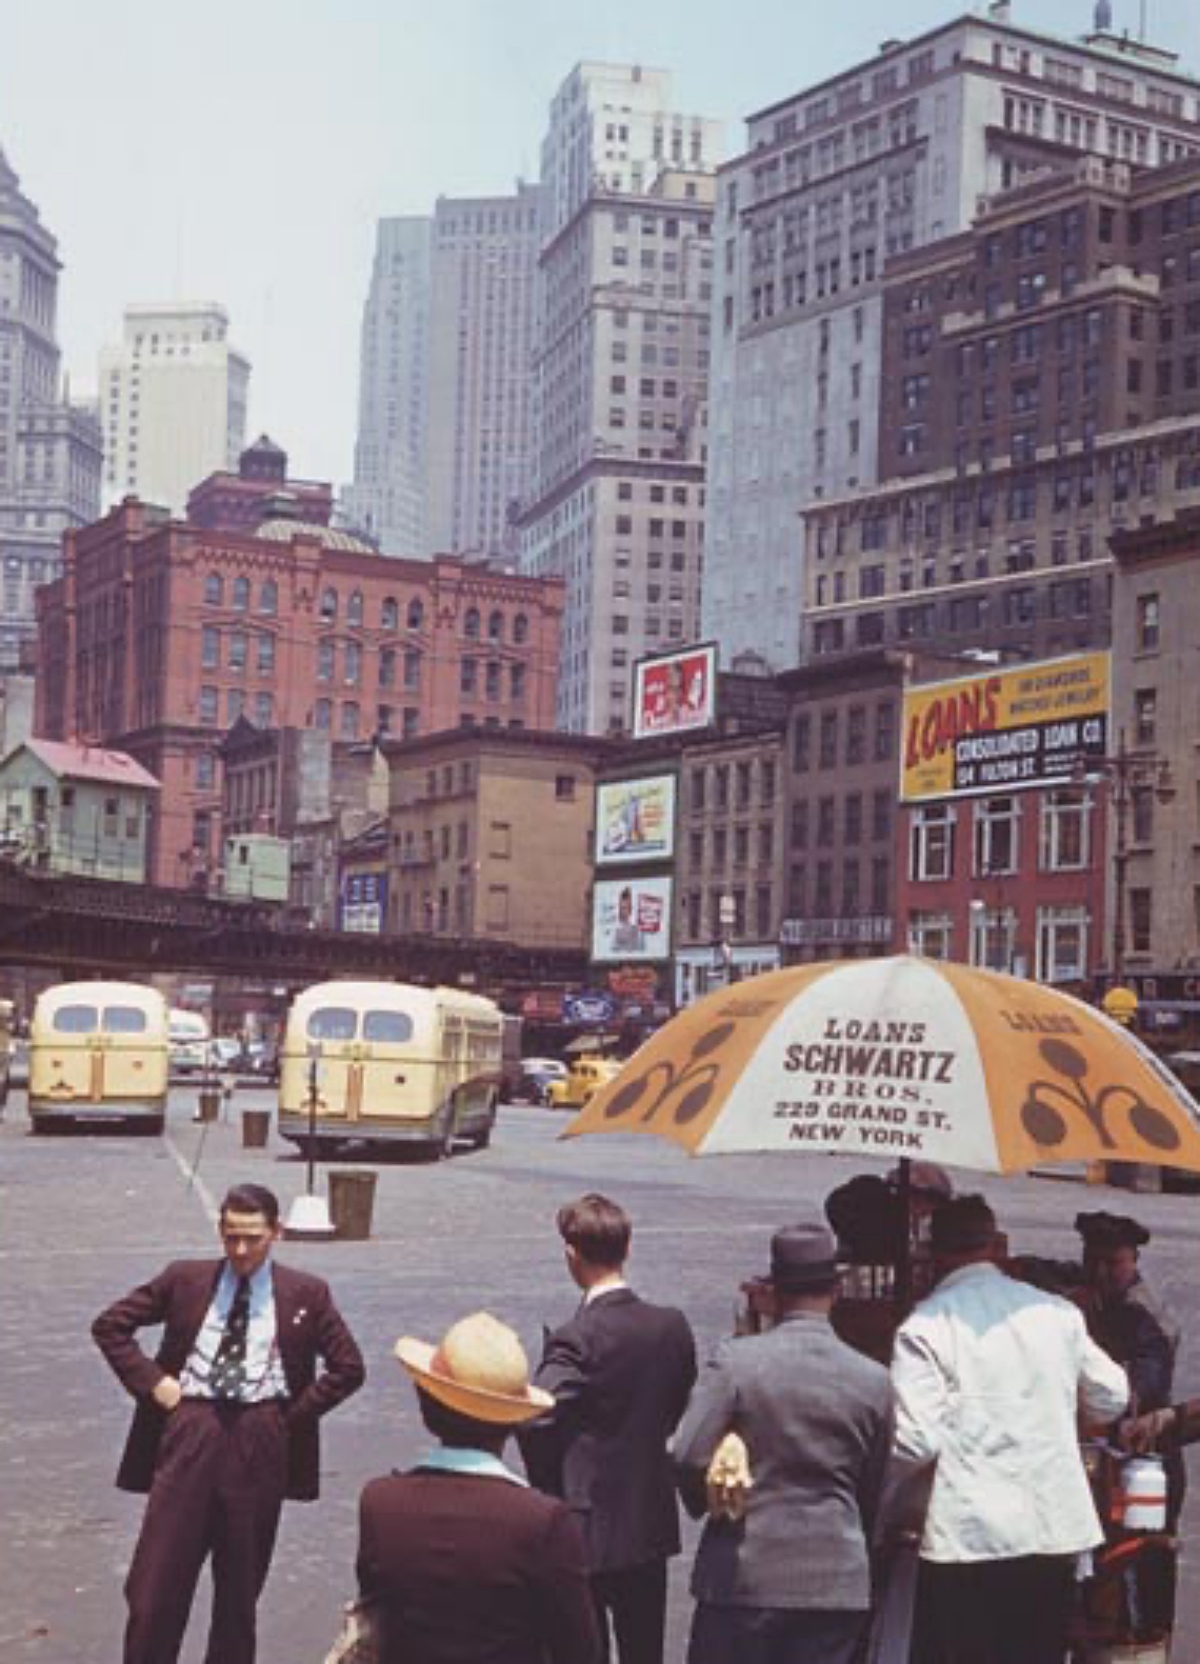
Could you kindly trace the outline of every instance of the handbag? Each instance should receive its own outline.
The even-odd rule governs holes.
[[[342,1619],[342,1627],[325,1659],[323,1664],[380,1664],[380,1618],[378,1601],[368,1597],[357,1597],[344,1605]]]

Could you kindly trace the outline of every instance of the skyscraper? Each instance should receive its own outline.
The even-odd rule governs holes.
[[[101,440],[94,418],[59,394],[59,354],[55,333],[58,275],[61,268],[55,239],[42,224],[36,207],[21,191],[18,177],[0,151],[0,563],[3,580],[0,603],[0,671],[16,668],[22,643],[35,633],[33,591],[60,571],[59,538],[66,528],[86,524],[99,512]]]
[[[521,521],[521,565],[532,574],[562,574],[567,586],[559,696],[559,725],[575,731],[605,732],[626,724],[632,664],[643,653],[693,640],[699,623],[712,242],[713,169],[719,146],[719,124],[670,112],[668,76],[633,66],[580,64],[555,96],[543,151],[543,244],[539,267],[539,313],[535,368],[535,469],[530,500]]]
[[[343,510],[355,528],[367,533],[385,553],[412,559],[425,553],[424,512],[431,289],[431,220],[424,215],[380,219],[370,287],[364,307],[360,343],[359,415],[353,481],[342,494]]]
[[[130,493],[182,516],[190,491],[212,472],[235,468],[244,445],[250,364],[228,340],[229,320],[224,308],[210,301],[131,305],[124,313],[122,342],[102,350],[99,365],[99,397],[105,444],[104,494],[110,502]]]
[[[511,521],[528,487],[532,444],[532,353],[535,318],[540,192],[536,186],[519,183],[514,194],[493,198],[438,198],[433,223],[427,434],[425,540],[427,552],[498,554],[508,549],[515,535]]]
[[[1075,43],[1013,24],[1010,5],[995,0],[985,17],[963,17],[910,41],[888,41],[874,59],[757,113],[748,122],[746,152],[723,169],[719,188],[703,630],[719,639],[725,660],[752,648],[783,668],[799,658],[804,556],[799,511],[815,500],[875,485],[880,477],[880,378],[883,359],[883,272],[888,259],[968,228],[981,198],[1072,164],[1081,151],[1145,166],[1168,163],[1197,149],[1198,89],[1169,54],[1107,31],[1104,7],[1098,9],[1095,33]]]

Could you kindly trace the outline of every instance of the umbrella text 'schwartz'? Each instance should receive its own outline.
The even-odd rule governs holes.
[[[833,1075],[879,1077],[887,1076],[897,1080],[949,1085],[953,1083],[956,1054],[951,1051],[887,1045],[857,1045],[824,1040],[788,1045],[783,1068],[790,1073],[805,1072],[814,1075]]]

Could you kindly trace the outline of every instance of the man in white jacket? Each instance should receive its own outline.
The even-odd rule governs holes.
[[[1079,1415],[1091,1424],[1115,1421],[1126,1408],[1129,1390],[1124,1372],[1089,1339],[1082,1314],[1069,1302],[1011,1279],[998,1268],[995,1216],[980,1195],[947,1202],[933,1217],[932,1245],[941,1281],[897,1332],[894,1355],[898,1454],[939,1461],[922,1546],[912,1664],[1063,1664],[1078,1556],[1102,1542],[1102,1532],[1082,1464],[1077,1433]]]

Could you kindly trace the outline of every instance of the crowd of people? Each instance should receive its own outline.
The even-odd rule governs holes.
[[[895,1664],[1064,1664],[1079,1582],[1104,1535],[1080,1454],[1081,1423],[1139,1450],[1159,1444],[1172,1455],[1172,1518],[1182,1502],[1182,1444],[1200,1435],[1200,1403],[1171,1404],[1178,1329],[1140,1277],[1141,1226],[1112,1214],[1080,1214],[1087,1296],[1082,1305],[1007,1272],[995,1218],[985,1199],[931,1186],[926,1211],[935,1285],[898,1327],[890,1370],[842,1341],[831,1322],[845,1255],[844,1239],[816,1214],[777,1231],[770,1246],[771,1325],[721,1343],[700,1373],[686,1316],[640,1298],[625,1279],[632,1223],[617,1202],[590,1193],[557,1215],[567,1271],[582,1295],[574,1318],[547,1336],[534,1370],[513,1330],[484,1311],[462,1318],[436,1343],[407,1336],[395,1346],[433,1446],[411,1470],[371,1480],[360,1497],[357,1614],[375,1651],[349,1641],[343,1656],[397,1664],[638,1664],[663,1664],[668,1562],[681,1550],[677,1499],[704,1524],[693,1568],[689,1664],[857,1664]],[[175,1664],[203,1564],[211,1563],[214,1602],[205,1664],[254,1664],[257,1604],[269,1570],[283,1500],[318,1496],[320,1419],[363,1385],[363,1358],[324,1281],[274,1261],[280,1205],[269,1189],[246,1183],[227,1193],[220,1212],[221,1258],[175,1263],[99,1315],[92,1334],[136,1408],[117,1483],[149,1496],[126,1586],[125,1664]],[[885,1548],[908,1537],[920,1547],[907,1585]],[[139,1329],[163,1327],[154,1358],[138,1344]],[[505,1453],[515,1438],[525,1473]]]

